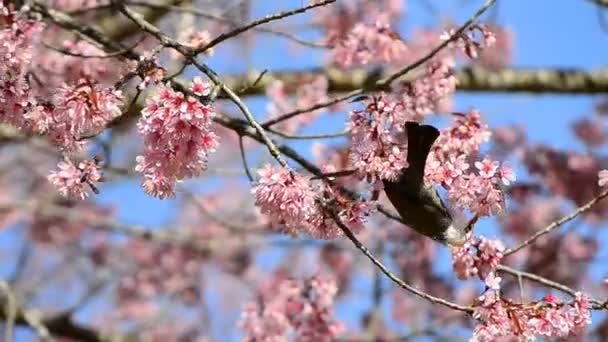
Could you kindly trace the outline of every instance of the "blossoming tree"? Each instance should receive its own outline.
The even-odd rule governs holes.
[[[593,114],[570,124],[584,150],[528,143],[524,125],[491,127],[488,107],[461,108],[454,97],[457,92],[604,94],[608,92],[607,70],[511,69],[516,36],[495,18],[501,0],[479,1],[464,20],[434,20],[436,27],[402,31],[409,15],[404,0],[227,1],[132,0],[0,0],[0,191],[3,259],[0,302],[3,340],[146,341],[202,341],[231,339],[249,341],[390,341],[429,337],[479,341],[524,341],[547,338],[608,340],[607,302],[601,260],[606,242],[599,232],[608,217],[608,167],[601,150],[607,138],[602,126],[608,111],[608,101],[599,99]],[[425,163],[423,184],[438,191],[441,201],[467,229],[463,245],[437,242],[406,226],[384,192],[384,182],[397,180],[410,167],[406,122],[432,123],[441,129]],[[602,14],[608,3],[598,0],[571,6],[590,6]],[[294,58],[283,71],[272,65],[288,55]],[[158,212],[159,207],[171,207],[168,216]]]

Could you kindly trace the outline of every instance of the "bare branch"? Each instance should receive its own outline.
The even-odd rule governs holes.
[[[517,252],[522,249],[536,241],[539,238],[549,233],[577,217],[581,214],[593,208],[593,206],[603,199],[608,196],[608,190],[605,190],[596,197],[591,200],[582,206],[578,208],[573,212],[563,217],[558,220],[553,222],[543,229],[537,232],[527,239],[515,247],[508,250],[504,253],[504,256],[507,256]]]
[[[237,28],[231,31],[224,33],[213,39],[207,44],[200,48],[195,50],[194,55],[195,56],[211,48],[228,39],[261,25],[292,16],[303,13],[311,9],[328,5],[335,2],[337,0],[325,0],[323,1],[319,1],[303,7],[293,10],[270,15]]]
[[[418,289],[406,283],[393,273],[363,245],[349,228],[343,224],[334,210],[330,208],[325,208],[334,221],[344,233],[349,240],[375,265],[391,280],[396,284],[407,291],[417,296],[436,304],[442,305],[452,309],[464,312],[470,315],[473,311],[473,308],[460,305],[438,297],[433,296]]]

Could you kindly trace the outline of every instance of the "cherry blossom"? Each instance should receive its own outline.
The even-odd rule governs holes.
[[[517,304],[507,299],[501,297],[496,288],[490,287],[483,295],[478,298],[473,317],[479,321],[474,330],[472,341],[493,341],[501,337],[508,337],[518,341],[530,341],[539,338],[562,338],[578,334],[590,323],[590,305],[588,296],[579,292],[575,294],[573,302],[563,302],[554,296],[547,296],[542,300],[521,304]],[[500,283],[499,279],[495,284]]]
[[[102,175],[100,165],[100,159],[90,160],[85,160],[75,165],[68,157],[63,161],[59,162],[58,167],[59,171],[53,171],[49,174],[48,179],[57,189],[61,195],[67,198],[72,198],[84,200],[89,196],[89,191],[98,192],[96,185],[102,179]]]
[[[175,192],[174,188],[177,181],[198,176],[206,169],[208,155],[214,151],[218,144],[218,137],[212,130],[212,118],[215,114],[211,106],[202,103],[197,99],[173,90],[169,86],[161,85],[157,94],[147,100],[147,104],[142,113],[142,117],[138,123],[139,132],[143,135],[146,146],[144,154],[137,157],[137,164],[136,171],[144,173],[143,189],[148,193],[162,199],[173,197]],[[201,85],[199,79],[194,84],[194,90],[202,92],[210,87]]]
[[[326,185],[314,185],[302,176],[286,168],[267,165],[258,171],[259,177],[252,189],[257,205],[263,214],[270,218],[274,228],[295,236],[301,233],[317,238],[330,239],[342,235],[342,231],[335,223],[331,216],[326,213],[329,208],[324,208],[322,203],[326,196],[334,201],[332,205],[337,209],[337,215],[341,222],[356,232],[362,230],[363,224],[371,209],[368,203],[361,201],[354,201],[345,197],[338,191]]]
[[[281,341],[286,339],[291,332],[297,341],[332,341],[344,330],[342,324],[334,320],[331,310],[338,288],[333,280],[322,276],[314,276],[303,285],[291,279],[277,279],[278,283],[273,286],[277,289],[272,296],[263,299],[262,308],[252,303],[245,306],[241,319],[240,326],[245,331],[244,341]]]
[[[476,237],[466,242],[463,247],[452,247],[453,267],[455,272],[460,279],[466,279],[476,275],[482,280],[486,280],[489,275],[493,273],[496,267],[502,259],[505,248],[503,244],[500,240],[491,240],[484,237]]]
[[[372,64],[373,63],[396,63],[405,58],[408,52],[408,48],[395,31],[391,30],[390,25],[384,20],[379,17],[373,25],[361,23],[356,24],[344,40],[337,42],[332,54],[331,58],[334,63],[344,68],[352,66]]]

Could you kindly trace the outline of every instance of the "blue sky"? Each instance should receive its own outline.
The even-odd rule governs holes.
[[[604,66],[608,63],[608,31],[602,29],[598,19],[598,9],[587,0],[539,0],[529,1],[519,0],[499,1],[488,15],[497,18],[498,22],[511,28],[515,33],[515,67],[578,67],[588,69]],[[455,109],[464,110],[474,107],[482,112],[492,128],[513,123],[525,123],[531,141],[548,143],[556,147],[582,149],[581,145],[573,139],[569,124],[577,118],[590,114],[596,96],[546,95],[538,96],[503,94],[460,94],[456,96]],[[161,201],[143,194],[137,181],[104,186],[98,200],[105,203],[112,203],[119,207],[119,216],[122,221],[156,227],[162,226],[171,219],[176,205],[176,201]],[[254,45],[251,63],[258,70],[267,69],[271,70],[300,69],[319,65],[322,58],[317,50],[303,50],[295,54],[285,40],[273,39],[269,43],[266,36],[260,36],[259,42],[260,46]],[[412,27],[435,26],[441,18],[428,12],[421,2],[430,1],[444,17],[448,15],[459,23],[463,22],[481,5],[482,1],[459,0],[453,1],[407,0],[406,15],[399,28],[406,38]],[[219,52],[208,63],[222,74],[243,71],[244,61],[236,48],[219,48]],[[254,17],[260,17],[278,10],[299,7],[304,0],[286,1],[255,1]],[[305,132],[328,132],[341,130],[344,126],[344,115],[334,115],[308,128]],[[20,234],[10,231],[0,234],[0,254],[9,253],[19,247]],[[367,297],[356,307],[340,307],[338,314],[351,325],[357,318],[356,313],[367,305]],[[264,101],[257,99],[248,99],[251,109],[260,117],[264,115]],[[269,266],[278,262],[282,252],[267,253],[260,261]],[[364,293],[371,283],[369,279],[357,279],[358,286]],[[309,155],[309,145],[305,143],[295,144],[304,155]],[[302,37],[312,39],[319,36],[307,31]],[[300,22],[309,16],[305,15],[290,22]],[[6,275],[9,270],[5,267],[0,267],[1,274]],[[489,223],[481,226],[490,229]],[[28,335],[21,335],[25,341]],[[285,51],[282,55],[275,51]],[[596,268],[599,277],[601,270]]]

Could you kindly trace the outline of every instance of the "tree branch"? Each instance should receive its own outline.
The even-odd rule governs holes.
[[[502,92],[511,93],[528,93],[541,94],[545,93],[566,94],[608,94],[608,68],[599,68],[594,70],[572,69],[527,69],[523,68],[494,71],[485,70],[479,67],[463,67],[456,72],[458,91],[488,93]],[[363,88],[374,83],[369,81],[379,77],[377,73],[359,69],[345,71],[329,68],[326,69],[290,70],[270,72],[254,86],[250,86],[242,92],[240,96],[254,96],[265,95],[265,90],[274,80],[281,80],[285,85],[286,91],[295,91],[303,79],[309,79],[319,75],[328,78],[328,93],[344,93]],[[253,71],[245,74],[235,74],[224,77],[224,82],[234,89],[239,89],[252,83],[260,73]],[[373,86],[371,90],[377,90]]]
[[[558,228],[564,224],[572,220],[581,214],[593,208],[593,206],[603,199],[608,196],[608,190],[604,190],[604,191],[594,198],[585,204],[578,208],[573,212],[563,217],[558,220],[553,222],[543,229],[537,232],[527,239],[516,246],[506,251],[504,254],[505,257],[517,252],[522,249],[531,244],[544,235],[548,234],[554,230]]]

